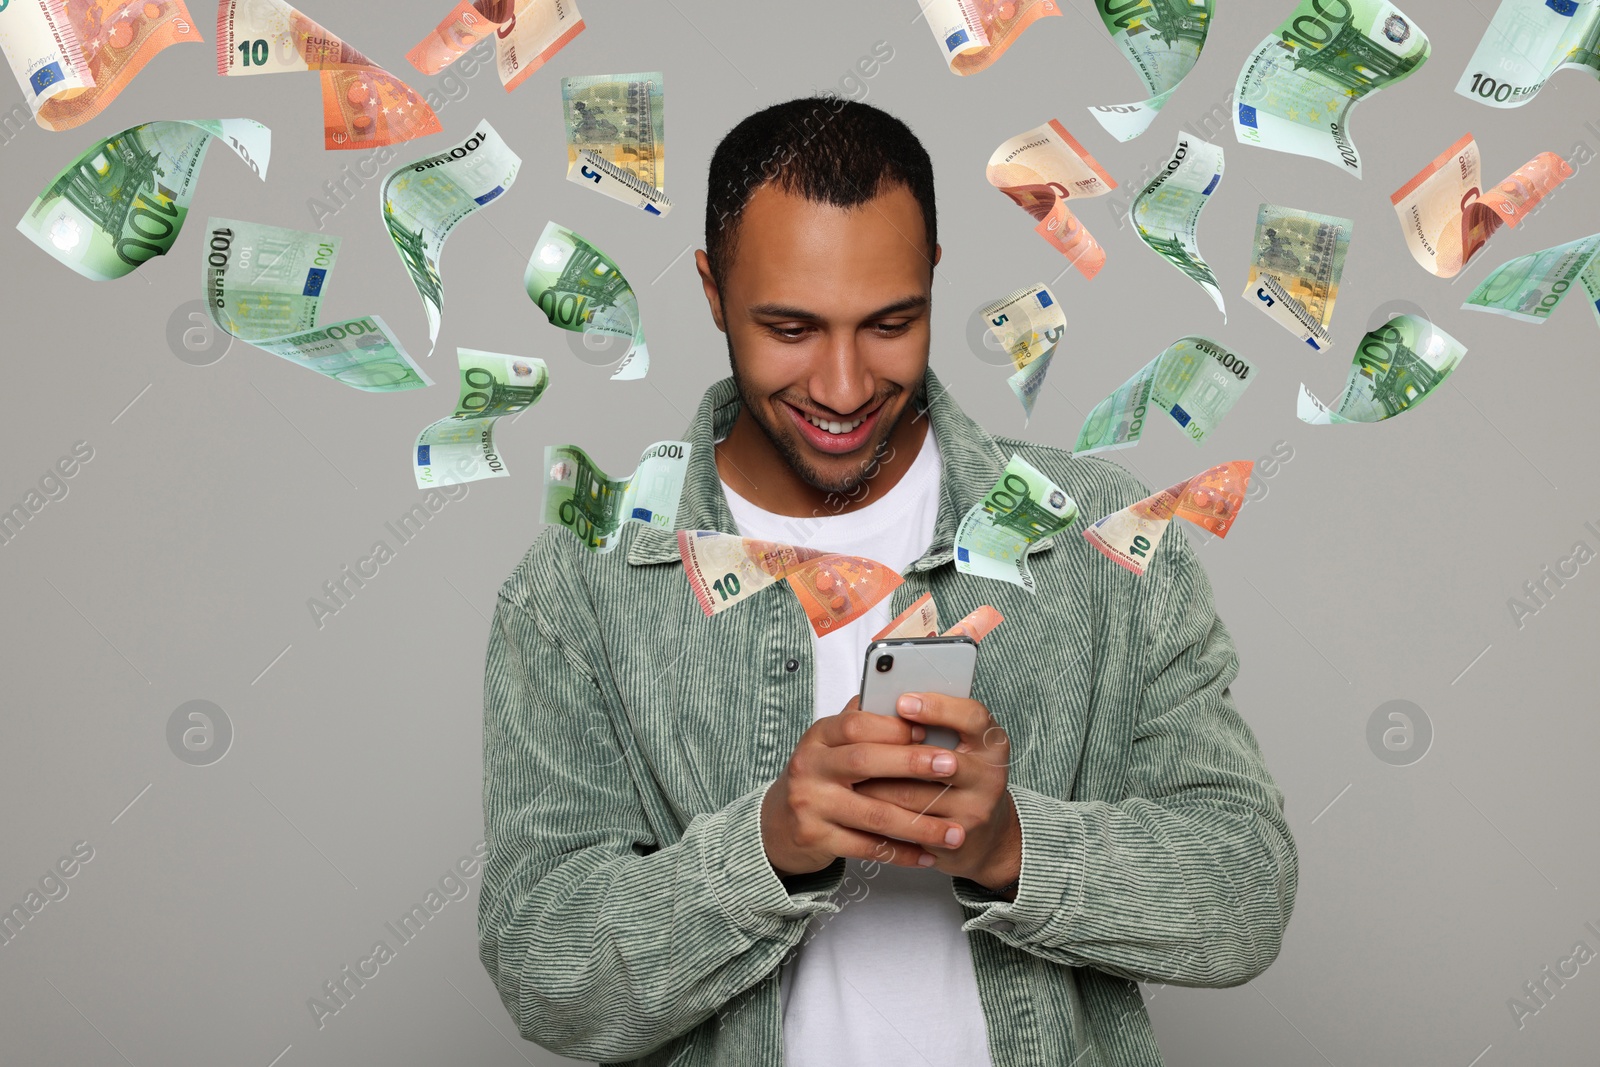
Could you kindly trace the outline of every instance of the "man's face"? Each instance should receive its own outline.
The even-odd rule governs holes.
[[[740,220],[736,247],[719,292],[711,279],[703,252],[696,255],[716,323],[727,335],[730,359],[743,406],[797,476],[816,488],[829,493],[850,493],[884,451],[921,384],[929,354],[932,268],[941,254],[936,245],[930,262],[921,207],[904,185],[892,185],[871,201],[850,210],[815,202],[768,184],[754,192]]]

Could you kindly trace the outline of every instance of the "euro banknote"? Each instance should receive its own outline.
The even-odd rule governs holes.
[[[978,642],[1003,621],[1003,617],[993,606],[981,605],[947,630],[941,630],[938,608],[930,593],[923,593],[899,615],[872,637],[871,641],[956,635],[967,636]]]
[[[1116,182],[1058,120],[1053,120],[1004,142],[993,152],[986,169],[986,179],[1036,220],[1036,231],[1066,257],[1087,278],[1093,278],[1105,264],[1106,252],[1067,206],[1070,199],[1102,196],[1117,187]]]
[[[424,75],[436,75],[489,35],[501,31],[515,15],[515,0],[459,0],[455,7],[441,20],[437,27],[407,53],[407,60]]]
[[[1173,518],[1183,518],[1204,528],[1219,537],[1226,537],[1243,505],[1253,461],[1234,461],[1219,465],[1098,520],[1083,531],[1085,539],[1108,558],[1136,575],[1145,574],[1156,549]]]
[[[672,207],[664,192],[664,80],[661,71],[567,77],[561,83],[569,163],[568,180],[655,215],[666,215]]]
[[[650,366],[637,297],[614,262],[576,233],[551,221],[541,234],[525,271],[524,284],[529,296],[552,324],[567,331],[617,337],[630,345],[612,376],[612,381],[644,378]]]
[[[1550,191],[1574,173],[1571,167],[1553,151],[1541,153],[1492,189],[1482,192],[1481,154],[1477,143],[1470,133],[1455,143],[1391,196],[1411,254],[1429,273],[1448,278],[1459,274],[1501,226],[1514,227],[1532,211]]]
[[[0,4],[0,44],[34,118],[42,128],[60,131],[78,126],[102,112],[142,68],[161,51],[174,44],[203,41],[182,0],[136,3],[125,0],[11,0]]]
[[[204,293],[209,314],[221,329],[253,346],[352,387],[371,392],[396,392],[434,384],[406,352],[380,317],[368,316],[319,326],[320,302],[336,262],[341,242],[340,237],[215,217],[208,219],[209,234],[204,256]]]
[[[1431,46],[1426,35],[1415,22],[1387,0],[1300,0],[1284,22],[1256,48],[1241,71],[1234,92],[1234,127],[1238,141],[1282,152],[1322,159],[1361,178],[1361,159],[1349,133],[1350,111],[1363,99],[1412,75],[1428,58]]]
[[[1194,66],[1206,42],[1213,13],[1213,0],[1095,0],[1096,8],[1113,40],[1145,84],[1151,98],[1137,103],[1095,106],[1088,109],[1107,132],[1124,143],[1143,134]]]
[[[1032,546],[1068,528],[1077,519],[1078,507],[1065,491],[1021,457],[1013,454],[993,489],[961,519],[955,542],[955,564],[957,571],[1018,585],[1030,593],[1037,592],[1026,556]]]
[[[543,522],[560,524],[572,531],[589,551],[602,554],[611,552],[619,545],[622,524],[632,521],[670,531],[676,527],[676,516],[691,449],[687,441],[660,441],[646,449],[636,470],[625,478],[611,479],[582,449],[574,445],[546,446],[542,509]]]
[[[1591,77],[1600,78],[1600,4],[1594,0],[1503,0],[1455,89],[1457,93],[1495,108],[1516,108],[1533,99],[1552,75],[1563,69],[1584,69]]]
[[[34,200],[16,228],[51,256],[85,277],[101,281],[124,276],[172,247],[185,221],[206,151],[215,138],[228,146],[263,180],[270,160],[271,132],[267,127],[248,119],[159,121],[138,125],[92,143]]]
[[[1067,321],[1059,303],[1045,284],[1034,284],[986,305],[980,312],[988,323],[988,331],[1011,358],[1016,371],[1007,382],[1024,407],[1026,417],[1030,419],[1038,391],[1042,385],[1055,349],[1064,334]]]
[[[1174,267],[1200,285],[1211,297],[1226,321],[1226,310],[1215,275],[1198,250],[1197,229],[1199,217],[1224,174],[1224,155],[1221,147],[1190,136],[1180,136],[1169,161],[1138,195],[1130,208],[1129,217],[1144,243]]]
[[[1254,379],[1252,365],[1244,358],[1211,339],[1189,335],[1175,342],[1093,409],[1086,420],[1073,449],[1075,454],[1086,454],[1135,446],[1140,441],[1149,410],[1164,412],[1198,445],[1222,420]]]
[[[1464,308],[1496,314],[1534,324],[1542,323],[1560,304],[1576,283],[1581,284],[1596,315],[1600,319],[1600,254],[1600,233],[1508,261],[1490,274],[1467,299]]]
[[[410,86],[386,71],[319,24],[282,0],[219,0],[217,30],[217,74],[235,76],[315,70],[321,74],[324,115],[324,144],[326,149],[363,149],[398,143],[442,130],[436,114]]]
[[[1353,232],[1353,220],[1264,203],[1259,208],[1252,262],[1244,294],[1269,317],[1319,352],[1332,342],[1328,331]]]
[[[705,615],[717,615],[779,581],[789,581],[815,632],[820,638],[836,632],[889,596],[904,580],[895,570],[873,560],[712,531],[682,531],[677,536],[684,572]]]
[[[1468,350],[1456,339],[1423,317],[1401,314],[1366,335],[1359,345],[1345,389],[1331,408],[1313,396],[1302,382],[1297,417],[1309,424],[1372,423],[1391,418],[1421,403],[1444,383]]]
[[[918,0],[922,13],[951,71],[959,75],[969,75],[984,70],[1002,56],[1029,26],[1042,17],[1061,15],[1061,11],[1055,0]]]
[[[509,26],[497,32],[496,50],[497,72],[503,86],[508,93],[516,88],[584,30],[585,23],[575,0],[517,0],[515,12]]]
[[[380,199],[384,223],[398,253],[423,302],[429,325],[430,357],[437,341],[442,315],[443,292],[440,265],[444,243],[456,224],[501,196],[515,181],[521,162],[486,120],[480,122],[471,136],[449,150],[402,165],[385,178]]]
[[[413,467],[418,489],[507,476],[509,472],[496,447],[493,435],[499,418],[520,413],[537,402],[549,383],[548,367],[541,359],[457,348],[460,383],[457,407],[452,415],[428,425],[418,436],[413,451]]]

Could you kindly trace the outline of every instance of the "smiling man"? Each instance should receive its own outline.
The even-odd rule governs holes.
[[[484,807],[489,848],[479,912],[480,954],[522,1036],[566,1057],[665,1067],[947,1067],[1162,1065],[1137,982],[1230,987],[1256,977],[1276,958],[1294,903],[1298,861],[1278,790],[1228,688],[1240,665],[1187,539],[1163,538],[1143,578],[1110,563],[1072,530],[1030,549],[1037,594],[954,570],[956,526],[1018,453],[1074,497],[1087,523],[1150,494],[1117,465],[986,433],[962,412],[929,367],[933,273],[940,259],[931,160],[906,125],[868,105],[817,97],[775,105],[744,120],[721,141],[710,164],[705,248],[696,257],[711,316],[726,337],[732,377],[711,385],[685,435],[691,450],[677,524],[868,557],[903,573],[905,584],[863,617],[819,640],[787,583],[707,619],[682,572],[674,533],[629,523],[614,553],[590,554],[564,529],[547,528],[502,588],[485,664]],[[897,718],[861,713],[854,701],[870,636],[926,591],[948,621],[991,603],[1006,621],[983,641],[971,700],[908,695]],[[931,724],[958,731],[955,752],[922,743]]]

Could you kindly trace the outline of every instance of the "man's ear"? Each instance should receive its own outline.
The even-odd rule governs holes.
[[[696,267],[702,281],[702,285],[715,325],[719,331],[727,333],[723,312],[721,296],[711,271],[708,256],[704,250],[696,249],[695,254]]]
[[[933,266],[937,267],[942,255],[942,246],[936,243],[932,259]]]

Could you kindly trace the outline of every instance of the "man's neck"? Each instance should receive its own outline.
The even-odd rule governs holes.
[[[798,475],[747,411],[742,408],[727,436],[714,447],[720,479],[742,497],[766,511],[783,516],[828,516],[860,510],[890,491],[911,467],[931,430],[927,414],[912,406],[905,410],[888,441],[881,458],[866,465],[862,482],[849,492],[830,492],[813,486]]]

